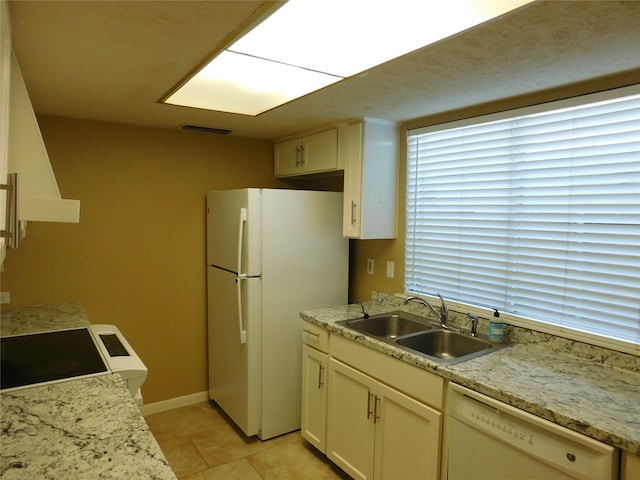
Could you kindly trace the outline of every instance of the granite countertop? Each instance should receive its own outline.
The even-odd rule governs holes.
[[[120,376],[115,373],[4,392],[0,394],[0,477],[8,479],[92,479],[96,478],[131,479],[176,479],[162,452]],[[2,313],[0,332],[4,336],[81,327],[91,324],[81,306],[76,304],[63,304],[31,307]]]
[[[17,308],[6,311],[2,311],[0,318],[0,336],[4,337],[15,335],[19,335],[58,330],[69,329],[87,326],[91,324],[82,306],[76,303],[63,303],[65,304],[40,305]]]
[[[514,334],[513,345],[480,357],[451,365],[435,362],[335,324],[336,321],[363,317],[360,304],[301,312],[301,318],[337,334],[363,344],[425,370],[585,435],[636,455],[640,455],[640,358],[611,351],[601,348],[532,332]],[[363,304],[370,315],[397,310],[403,310],[424,315],[424,311],[403,304],[400,299],[378,294],[372,302]],[[534,341],[527,337],[536,337]]]

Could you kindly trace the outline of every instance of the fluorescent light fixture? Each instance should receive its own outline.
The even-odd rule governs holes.
[[[531,2],[530,0],[290,0],[263,22],[238,40],[217,56],[166,100],[167,103],[250,115],[256,115],[400,56],[461,32]]]
[[[272,108],[341,80],[342,78],[295,67],[263,59],[227,51],[223,51],[167,100],[168,103],[198,108],[251,115],[256,115]]]

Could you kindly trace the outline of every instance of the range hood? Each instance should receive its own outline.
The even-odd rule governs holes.
[[[19,221],[68,222],[79,223],[80,200],[62,199],[57,183],[30,99],[16,57],[12,54],[10,93],[9,150],[8,161],[8,173],[18,173],[18,207],[17,216]]]

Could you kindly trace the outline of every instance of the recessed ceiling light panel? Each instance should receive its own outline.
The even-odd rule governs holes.
[[[531,2],[531,0],[395,0],[289,0],[269,17],[222,52],[166,100],[166,103],[250,115],[256,115],[388,61],[473,27]]]
[[[267,19],[234,43],[229,49],[234,51],[344,77],[348,77],[468,29],[530,2],[529,0],[324,0],[290,0]]]
[[[272,108],[341,80],[342,78],[228,51],[224,51],[181,88],[167,99],[166,103],[204,109],[216,110],[249,115],[257,115]]]

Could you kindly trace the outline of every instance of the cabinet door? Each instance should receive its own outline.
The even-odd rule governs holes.
[[[287,176],[297,174],[300,167],[301,158],[300,160],[301,139],[295,139],[274,145],[274,170],[275,176]]]
[[[362,122],[346,126],[341,133],[341,153],[344,158],[344,197],[343,220],[343,236],[350,238],[360,238],[361,234],[361,214],[362,206],[361,202],[362,182],[362,142],[363,126]]]
[[[324,453],[326,449],[326,423],[327,401],[327,387],[326,383],[327,371],[327,355],[320,352],[306,345],[303,345],[303,354],[302,365],[303,377],[302,381],[301,432],[302,436],[317,449]]]
[[[351,238],[374,239],[397,238],[397,189],[398,167],[398,132],[396,124],[378,119],[366,118],[368,119],[342,127],[340,133],[340,154],[344,169],[344,185],[343,236]]]
[[[622,480],[635,480],[640,479],[640,457],[639,457],[627,452],[622,452],[621,479]]]
[[[442,414],[403,394],[382,384],[378,384],[376,399],[376,417],[374,478],[379,480],[392,479],[406,479],[437,480],[439,475],[440,441]]]
[[[337,130],[333,129],[327,131],[303,137],[302,150],[302,173],[310,173],[328,171],[337,169],[338,161]]]
[[[375,425],[373,421],[373,410],[375,402],[375,393],[376,383],[373,379],[342,363],[330,358],[329,362],[328,393],[327,456],[338,466],[355,479],[371,479],[373,475],[373,464]]]

